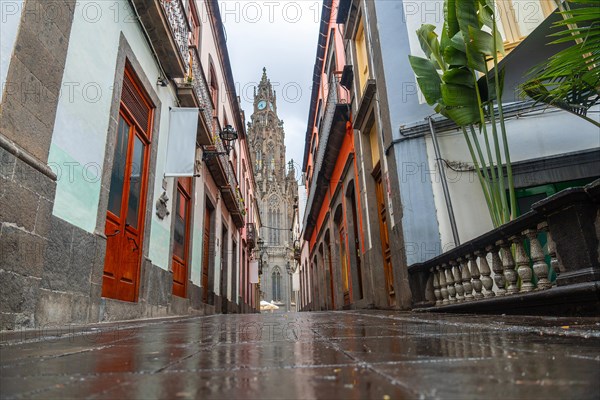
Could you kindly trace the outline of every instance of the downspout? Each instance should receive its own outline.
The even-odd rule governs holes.
[[[431,134],[436,158],[437,165],[441,176],[441,180],[446,206],[448,213],[453,236],[454,241],[456,246],[460,245],[460,241],[456,222],[452,204],[449,192],[447,180],[444,167],[442,160],[435,130],[432,121],[431,117],[427,117]]]

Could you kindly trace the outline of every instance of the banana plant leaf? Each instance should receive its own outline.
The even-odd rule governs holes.
[[[433,105],[439,101],[442,97],[440,88],[441,80],[439,74],[433,61],[419,57],[409,55],[409,61],[414,72],[417,77],[417,83],[426,100],[429,105]]]

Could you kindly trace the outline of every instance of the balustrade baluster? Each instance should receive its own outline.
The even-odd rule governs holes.
[[[435,305],[438,306],[442,304],[442,296],[441,296],[439,280],[436,268],[431,268],[430,272],[433,278],[433,285],[434,291],[433,289],[434,295],[436,300]]]
[[[495,293],[498,296],[504,296],[506,293],[506,281],[504,275],[503,266],[502,261],[499,254],[499,248],[495,246],[491,245],[486,247],[486,251],[490,252],[492,256],[492,269],[494,272],[494,281],[496,284],[497,289]]]
[[[473,295],[475,299],[480,299],[484,297],[482,293],[482,283],[480,279],[480,273],[479,268],[477,264],[476,256],[472,254],[468,254],[466,257],[469,262],[469,267],[472,279],[472,284],[474,291]]]
[[[456,295],[456,299],[459,303],[464,301],[464,289],[462,284],[461,271],[460,271],[458,263],[454,261],[450,261],[450,263],[452,267],[453,278],[455,287]]]
[[[481,275],[481,280],[482,284],[485,289],[483,293],[483,297],[494,297],[493,286],[493,281],[491,277],[491,271],[486,257],[488,252],[479,250],[474,253],[479,259],[479,268]]]
[[[540,243],[538,239],[538,231],[535,229],[529,229],[524,232],[530,242],[530,249],[531,259],[533,263],[533,271],[538,279],[537,284],[537,289],[543,290],[551,287],[552,285],[548,278],[549,273],[548,266],[545,261],[545,257]]]
[[[452,265],[449,265],[444,263],[443,267],[445,270],[446,279],[447,285],[447,289],[449,297],[449,303],[454,303],[457,301],[456,296],[456,289],[454,285],[454,280],[452,270]]]
[[[513,242],[515,246],[515,260],[517,267],[517,272],[521,280],[521,285],[520,292],[528,292],[533,290],[534,286],[532,282],[533,273],[529,264],[529,258],[526,253],[523,242],[523,235],[516,235],[508,239]]]
[[[461,270],[461,274],[464,297],[467,301],[473,300],[473,294],[472,296],[473,288],[471,282],[471,275],[467,264],[467,260],[461,257],[456,260],[460,264]]]
[[[446,280],[445,273],[443,267],[438,266],[436,267],[439,278],[439,282],[441,295],[443,300],[442,299],[442,304],[444,305],[449,304],[449,297]]]
[[[500,240],[496,244],[501,247],[503,271],[504,277],[508,284],[506,291],[507,294],[513,294],[518,292],[519,290],[516,284],[517,282],[517,274],[515,270],[515,262],[512,255],[511,249],[511,245],[510,241]]]
[[[555,272],[557,276],[563,271],[563,267],[557,257],[556,248],[555,242],[554,242],[551,234],[548,228],[547,222],[544,222],[539,225],[539,229],[544,232],[546,232],[547,238],[547,250],[550,257],[550,265],[551,269]]]

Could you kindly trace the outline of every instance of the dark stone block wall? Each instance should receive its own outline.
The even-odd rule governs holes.
[[[45,252],[51,233],[49,218],[52,208],[56,184],[52,178],[39,172],[4,148],[0,147],[0,329],[11,329],[17,327],[33,327],[35,323],[34,316],[43,274]]]

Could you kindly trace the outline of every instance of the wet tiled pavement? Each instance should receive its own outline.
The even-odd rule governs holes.
[[[400,399],[404,398],[493,399],[598,399],[600,395],[600,319],[566,319],[498,316],[490,317],[400,313],[380,311],[345,311],[323,313],[227,315],[109,324],[81,329],[69,327],[3,334],[0,355],[0,394],[2,398],[92,398],[96,399],[197,398],[237,399],[244,398]]]

